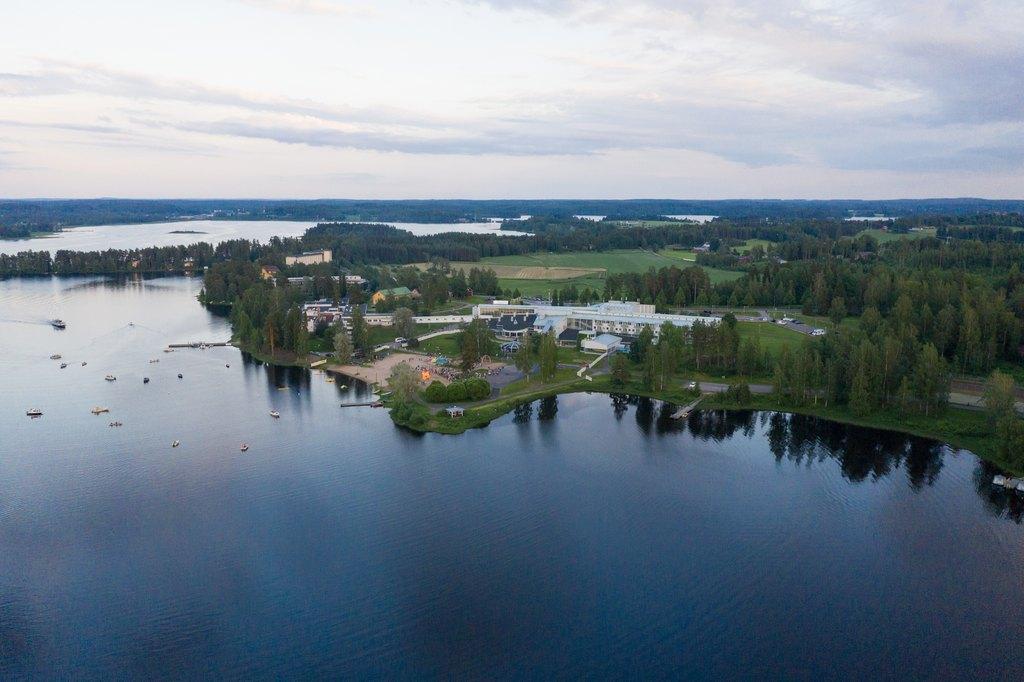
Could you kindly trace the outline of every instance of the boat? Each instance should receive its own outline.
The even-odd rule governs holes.
[[[230,364],[226,364],[225,366],[226,368],[230,368]]]
[[[110,382],[115,381],[116,381],[116,377],[113,375],[107,374],[104,378],[105,380]]]
[[[56,329],[66,329],[66,324],[63,320],[59,319],[60,318],[51,320],[50,324]]]
[[[335,381],[334,377],[329,376],[326,378],[326,382],[329,383],[334,383]]]
[[[180,373],[178,373],[177,376],[177,378],[182,379],[183,377],[184,376]]]
[[[143,383],[147,385],[150,381],[149,377],[144,377],[143,379]]]
[[[995,475],[993,479],[992,484],[996,486],[1004,486],[1006,481],[1006,477],[1002,475]]]
[[[383,402],[378,400],[372,403],[371,402],[371,407],[376,408],[380,408],[384,406]]]
[[[170,353],[174,352],[174,349],[170,348],[166,348],[162,351],[165,353]]]
[[[91,414],[97,415],[109,412],[109,408],[97,406],[91,409]]]
[[[177,440],[174,440],[172,443],[172,448],[175,448],[179,446],[180,444],[181,443]]]
[[[240,447],[240,451],[245,452],[249,449],[249,446],[247,444],[243,443]]]
[[[61,369],[63,369],[67,367],[67,363],[61,363],[60,368]]]
[[[149,360],[149,364],[158,363],[161,361],[158,359],[153,359]]]
[[[341,384],[340,387],[342,389],[347,389],[348,387],[348,385],[346,384]]]
[[[62,357],[59,353],[55,353],[50,356],[51,361],[52,360],[58,360],[62,358]]]
[[[270,414],[273,418],[280,418],[280,413],[277,411],[270,411],[269,415]]]
[[[37,408],[33,408],[26,411],[26,415],[30,417],[38,417],[43,415],[43,411]]]
[[[123,423],[119,421],[112,421],[114,422],[110,422],[108,426],[111,427],[119,427],[123,426]]]
[[[85,361],[81,362],[81,366],[83,366],[83,367],[87,365],[87,363],[88,362]]]

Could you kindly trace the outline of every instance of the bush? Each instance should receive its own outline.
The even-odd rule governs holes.
[[[466,381],[466,389],[467,397],[472,400],[481,400],[489,396],[491,392],[490,384],[485,380],[481,378],[476,378]]]
[[[448,386],[446,394],[447,394],[447,402],[455,402],[465,400],[467,399],[467,388],[464,382],[454,382]]]
[[[448,401],[447,392],[447,387],[441,382],[435,379],[427,388],[424,393],[426,400],[432,403],[442,403]]]
[[[739,405],[751,402],[752,395],[748,384],[744,383],[737,383],[729,385],[724,395],[724,399],[728,402]]]

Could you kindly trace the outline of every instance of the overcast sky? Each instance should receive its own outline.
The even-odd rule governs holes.
[[[563,0],[438,0],[351,2],[341,0],[3,1],[0,23],[0,197],[526,198],[737,198],[881,198],[943,196],[1024,197],[1024,4],[1021,0],[963,1],[695,0],[585,1]]]

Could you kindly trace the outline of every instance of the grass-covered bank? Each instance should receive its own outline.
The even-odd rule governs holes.
[[[983,412],[950,407],[937,417],[881,410],[862,417],[855,416],[847,406],[793,406],[783,403],[771,395],[755,394],[741,404],[733,402],[723,394],[706,394],[699,406],[704,409],[761,410],[802,414],[854,425],[898,432],[945,442],[956,448],[969,450],[1009,472],[1020,475],[1024,473],[1000,457],[995,432]],[[689,403],[697,394],[678,385],[663,391],[651,391],[637,381],[615,386],[608,375],[595,377],[593,382],[575,378],[545,385],[536,381],[515,387],[513,391],[475,405],[467,405],[462,418],[451,418],[442,411],[434,415],[425,405],[406,406],[390,412],[395,423],[419,432],[433,432],[452,435],[474,428],[480,428],[527,402],[562,394],[586,392],[631,394],[681,404]]]
[[[857,416],[846,406],[803,405],[795,406],[782,403],[770,394],[755,394],[741,404],[732,403],[722,394],[706,396],[702,403],[703,408],[769,410],[814,416],[837,422],[909,434],[941,441],[960,449],[967,449],[1011,473],[1024,474],[1021,470],[1000,458],[995,430],[984,412],[949,406],[942,414],[929,416],[892,410],[879,410],[864,416]]]

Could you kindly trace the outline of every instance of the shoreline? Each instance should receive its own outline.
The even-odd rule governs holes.
[[[732,411],[755,410],[804,415],[855,426],[899,433],[938,441],[958,450],[967,450],[1009,474],[1024,476],[1023,471],[1000,459],[992,430],[983,412],[950,405],[939,415],[893,415],[882,410],[862,417],[854,416],[846,406],[790,405],[775,399],[772,394],[754,394],[742,404],[727,403],[723,393],[703,393],[698,408]],[[426,403],[417,402],[397,416],[390,401],[384,401],[394,424],[418,433],[436,433],[444,435],[457,435],[474,428],[482,428],[523,404],[563,394],[590,393],[633,395],[683,405],[695,399],[697,394],[678,385],[663,391],[652,391],[633,381],[619,387],[612,385],[610,375],[600,375],[589,381],[581,379],[545,384],[538,382],[519,392],[465,404],[463,417],[449,418],[445,412]],[[388,357],[395,358],[385,368],[330,364],[317,368],[364,382],[378,390],[385,386],[391,366],[400,362],[416,361],[419,355],[398,353]],[[249,351],[232,339],[231,344],[261,361],[282,366],[309,367],[309,360],[288,362]]]

